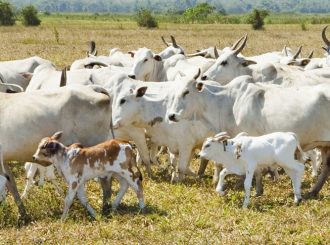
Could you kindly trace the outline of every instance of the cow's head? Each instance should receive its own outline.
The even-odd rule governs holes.
[[[58,131],[60,132],[57,132],[53,135],[49,137],[46,137],[41,140],[35,153],[33,156],[33,160],[37,161],[40,164],[46,166],[51,164],[52,160],[52,158],[62,151],[65,146],[57,140],[62,136],[63,131]]]
[[[137,123],[139,120],[141,115],[140,110],[140,100],[144,95],[147,90],[146,86],[139,87],[134,87],[123,89],[114,99],[112,106],[112,116],[113,124],[115,129],[121,127],[131,125]]]
[[[202,111],[203,109],[198,102],[198,93],[202,91],[203,87],[203,83],[196,80],[200,75],[200,68],[197,73],[192,77],[184,77],[182,81],[179,82],[175,90],[171,107],[168,113],[168,119],[173,122],[177,122],[182,119],[186,119],[190,118],[195,114],[197,109],[197,113]]]
[[[208,137],[204,142],[200,152],[199,154],[201,158],[204,158],[208,160],[212,160],[217,162],[221,162],[221,153],[226,151],[226,148],[228,143],[227,141],[230,137],[226,132],[222,132],[212,137]]]
[[[224,52],[219,56],[214,64],[202,75],[201,80],[213,80],[218,82],[221,84],[226,84],[236,77],[242,75],[250,75],[251,72],[248,66],[257,63],[253,61],[248,60],[243,57],[239,57],[238,54],[242,51],[246,44],[247,40],[247,36],[246,34],[242,41],[235,50],[231,50],[231,49],[226,52]]]
[[[185,55],[184,49],[176,43],[175,37],[171,36],[171,43],[165,41],[164,37],[162,35],[162,40],[167,47],[161,52],[160,51],[159,55],[162,59],[166,59],[176,54],[180,54]]]
[[[155,69],[156,63],[162,61],[162,58],[158,55],[153,54],[151,50],[146,48],[142,48],[138,49],[134,56],[134,61],[132,69],[129,75],[130,78],[145,81],[149,81],[150,78],[153,72],[158,72]]]

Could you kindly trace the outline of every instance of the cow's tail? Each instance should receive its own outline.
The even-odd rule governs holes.
[[[288,132],[295,138],[297,144],[297,148],[299,151],[301,155],[301,159],[305,162],[309,159],[308,158],[304,151],[302,149],[298,138],[296,134],[292,132]]]
[[[9,176],[7,174],[4,166],[3,153],[1,143],[0,146],[0,155],[1,169],[3,174],[7,179],[9,182]]]

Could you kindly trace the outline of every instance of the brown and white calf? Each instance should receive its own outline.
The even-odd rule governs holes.
[[[93,209],[89,204],[86,197],[85,188],[85,182],[96,177],[104,177],[113,175],[120,178],[120,189],[115,200],[112,204],[113,209],[117,208],[122,198],[130,185],[136,193],[139,201],[139,205],[142,210],[145,207],[142,183],[142,175],[136,165],[135,159],[135,155],[130,144],[126,142],[118,140],[110,140],[91,147],[79,148],[81,147],[67,147],[58,141],[63,132],[56,132],[53,136],[43,138],[39,144],[36,152],[32,157],[38,161],[48,161],[52,162],[59,172],[65,179],[68,185],[68,192],[65,199],[64,210],[62,216],[62,220],[66,219],[70,207],[76,194],[81,202],[86,208],[91,216],[95,219],[95,213]]]

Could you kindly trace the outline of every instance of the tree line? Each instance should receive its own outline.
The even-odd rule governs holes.
[[[268,10],[272,12],[285,12],[289,13],[293,12],[300,13],[330,13],[330,0],[229,0],[169,0],[165,1],[161,0],[81,0],[34,0],[32,4],[42,11],[55,12],[79,12],[102,13],[108,12],[113,13],[130,13],[135,12],[139,9],[146,8],[157,13],[173,13],[182,14],[187,8],[191,8],[199,3],[207,3],[215,8],[218,12],[235,13],[244,13],[252,11],[255,8]],[[9,2],[19,8],[31,3],[31,1],[23,0],[10,0]]]

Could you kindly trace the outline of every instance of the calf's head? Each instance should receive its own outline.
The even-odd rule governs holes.
[[[46,137],[41,140],[35,153],[33,156],[33,160],[37,161],[42,165],[46,166],[51,164],[51,159],[57,154],[61,151],[63,150],[63,146],[58,140],[62,135],[62,131],[58,132],[56,132],[53,136],[49,137]]]
[[[199,154],[201,158],[204,158],[208,160],[212,160],[216,162],[220,162],[221,160],[220,153],[226,151],[227,141],[230,137],[226,132],[222,132],[212,137],[208,137],[204,142],[200,153]]]

